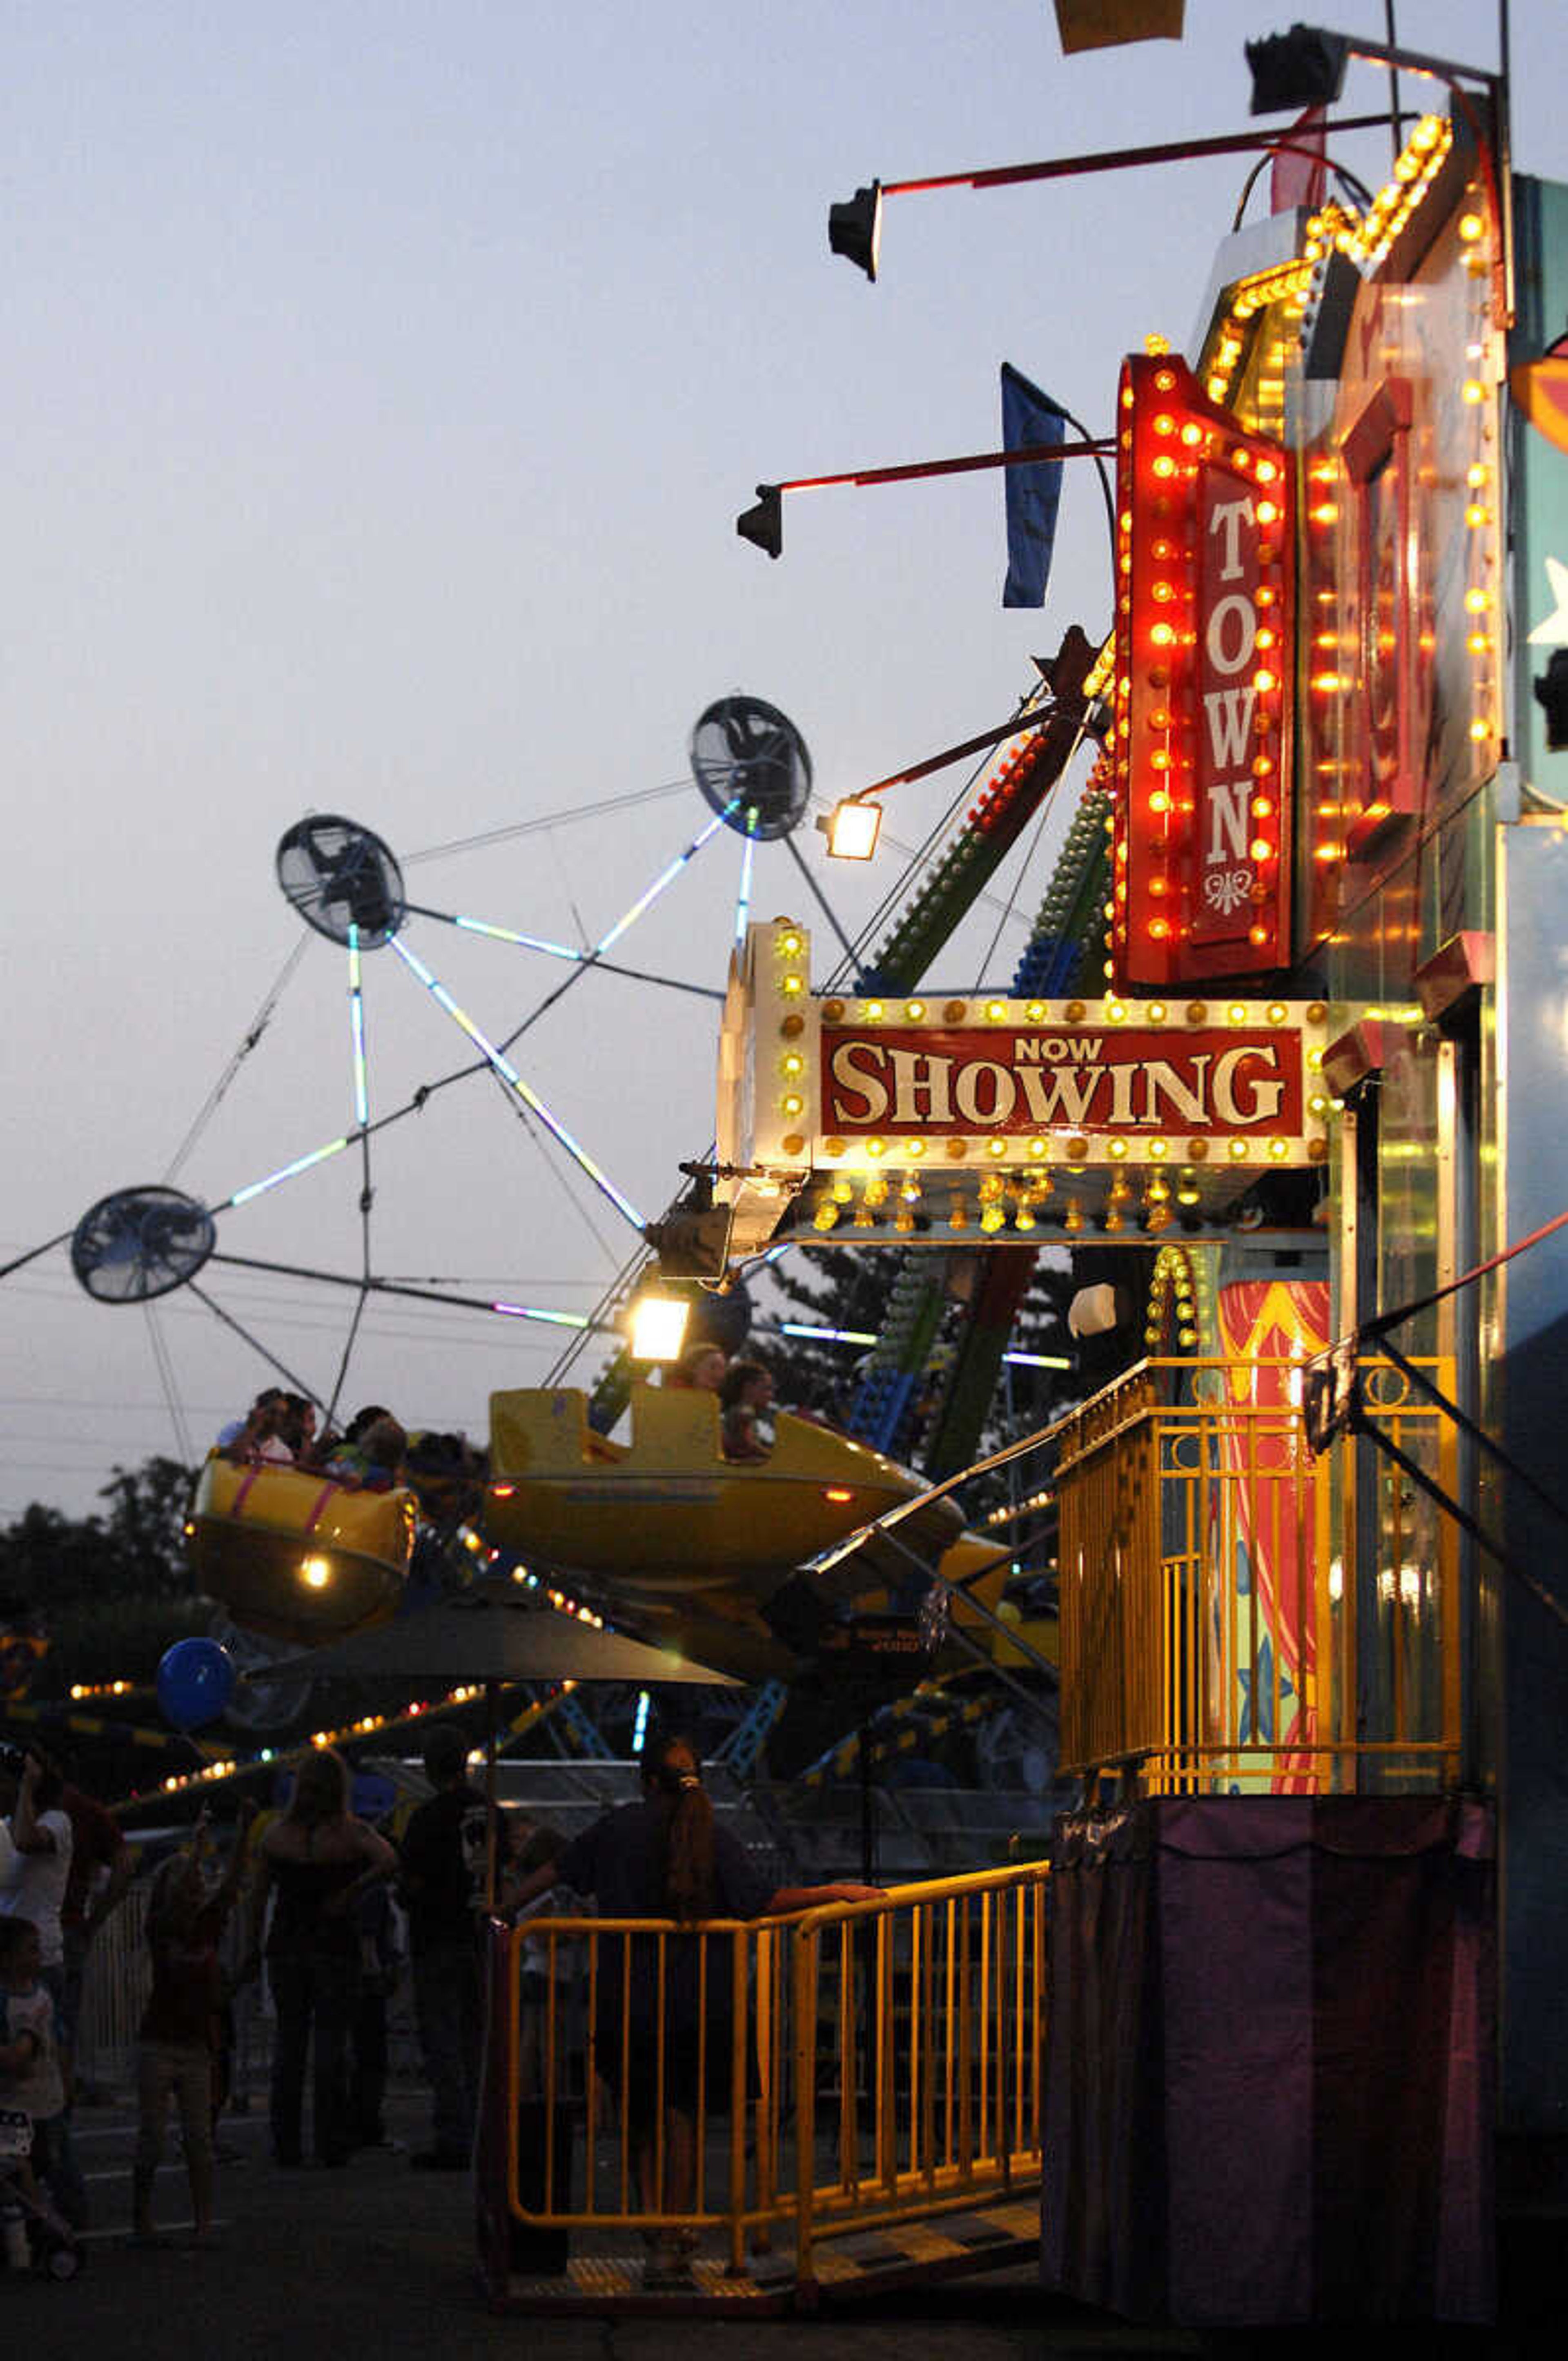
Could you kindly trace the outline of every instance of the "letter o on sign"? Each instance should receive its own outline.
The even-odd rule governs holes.
[[[1209,616],[1204,644],[1209,664],[1216,673],[1226,675],[1236,674],[1250,662],[1255,650],[1256,620],[1252,601],[1241,593],[1230,593],[1216,602]],[[1233,628],[1232,618],[1237,619]]]
[[[1010,1069],[988,1060],[977,1060],[959,1068],[953,1094],[960,1115],[966,1123],[978,1126],[1007,1121],[1012,1115],[1016,1097],[1016,1082]],[[982,1105],[982,1097],[990,1103]]]

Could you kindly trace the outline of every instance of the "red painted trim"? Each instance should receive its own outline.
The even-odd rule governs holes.
[[[305,1533],[313,1533],[331,1497],[342,1488],[334,1481],[330,1480],[325,1483],[302,1529]]]

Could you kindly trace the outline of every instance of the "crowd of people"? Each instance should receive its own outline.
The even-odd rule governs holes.
[[[446,1482],[471,1483],[485,1474],[485,1455],[460,1435],[432,1431],[410,1432],[389,1407],[372,1402],[360,1407],[341,1429],[318,1427],[317,1405],[302,1395],[272,1386],[258,1394],[245,1416],[231,1421],[220,1430],[214,1447],[225,1457],[255,1466],[292,1466],[358,1490],[387,1490],[411,1479],[429,1488]]]
[[[302,1761],[285,1805],[253,1837],[247,1813],[220,1876],[206,1821],[159,1863],[149,1888],[145,1927],[150,1990],[140,2030],[132,2237],[157,2242],[151,2201],[171,2109],[178,2114],[196,2241],[213,2235],[215,2121],[225,2094],[236,1992],[265,1973],[275,2020],[270,2099],[272,2159],[286,2169],[304,2161],[307,2075],[311,2155],[328,2169],[384,2140],[389,1999],[406,1953],[422,2064],[432,2098],[431,2140],[411,2158],[419,2169],[467,2169],[478,2109],[483,2026],[482,1903],[510,1913],[542,1909],[553,1889],[593,1898],[609,1916],[756,1917],[821,1895],[771,1892],[712,1814],[690,1746],[673,1740],[644,1761],[644,1799],[568,1842],[559,1832],[493,1816],[469,1776],[466,1741],[451,1725],[433,1725],[423,1753],[431,1795],[410,1815],[398,1841],[352,1813],[346,1767],[325,1749]],[[88,2203],[71,2138],[74,2042],[89,1945],[129,1889],[136,1856],[111,1812],[66,1778],[40,1747],[0,1747],[0,2120],[27,2123],[20,2158],[0,2143],[0,2179],[18,2171],[73,2231],[86,2226]],[[271,1386],[216,1437],[217,1451],[249,1466],[291,1466],[356,1488],[385,1489],[425,1470],[433,1482],[471,1483],[481,1460],[461,1436],[411,1435],[384,1404],[365,1404],[339,1433],[323,1428],[308,1397]],[[678,2212],[688,2194],[699,2037],[692,1956],[683,1955],[670,1986],[663,2140],[651,2125],[649,1992],[639,1989],[638,1951],[630,1946],[597,1978],[595,2036],[600,2075],[621,2079],[647,2207],[656,2146],[665,2156],[663,2206]],[[774,1380],[764,1364],[700,1343],[664,1372],[663,1385],[717,1396],[723,1455],[739,1463],[769,1456]],[[523,1946],[525,1985],[566,1973],[561,1946]],[[727,1998],[708,2010],[707,2039],[728,2054]],[[660,2249],[649,2267],[679,2271],[681,2254]],[[241,1940],[225,1940],[237,1911]]]
[[[317,1408],[307,1397],[275,1387],[258,1393],[246,1416],[233,1420],[220,1431],[214,1446],[224,1456],[255,1466],[293,1466],[357,1489],[385,1489],[409,1479],[419,1484],[484,1477],[486,1455],[460,1435],[409,1432],[391,1411],[376,1402],[360,1407],[340,1433],[329,1428],[318,1433]],[[774,1443],[770,1415],[775,1400],[775,1381],[765,1363],[751,1355],[734,1358],[713,1342],[699,1342],[663,1369],[662,1383],[668,1389],[707,1392],[718,1398],[721,1453],[732,1462],[758,1461],[768,1457]]]
[[[171,2110],[179,2118],[195,2243],[214,2237],[215,2125],[225,2097],[236,1993],[264,1971],[275,2016],[269,2126],[275,2166],[342,2168],[364,2147],[384,2144],[389,1997],[400,1971],[405,1930],[415,2022],[432,2105],[431,2140],[409,2159],[417,2170],[467,2170],[481,2103],[486,1915],[526,1921],[561,1894],[609,1918],[752,1918],[865,1894],[864,1888],[773,1889],[713,1814],[694,1748],[679,1737],[653,1745],[642,1763],[642,1801],[610,1813],[573,1839],[492,1806],[470,1776],[467,1740],[451,1724],[436,1722],[422,1749],[430,1795],[411,1811],[398,1840],[353,1813],[348,1771],[335,1752],[318,1749],[301,1762],[285,1805],[258,1828],[243,1813],[220,1875],[206,1815],[153,1872],[144,1925],[150,1987],[140,2024],[130,2233],[134,2243],[161,2243],[151,2206]],[[0,2121],[27,2121],[30,2156],[3,2159],[75,2230],[87,2225],[86,2200],[71,2140],[73,2024],[87,1945],[128,1889],[134,1854],[110,1813],[66,1780],[39,1747],[0,1749]],[[645,1941],[605,1938],[598,1946],[590,2013],[598,2073],[625,2110],[645,2211],[680,2213],[689,2206],[700,2087],[709,2112],[722,2111],[731,2037],[729,1972],[702,1971],[703,1937],[692,1936],[654,1972]],[[519,1952],[524,2056],[553,1982],[560,2023],[561,1978],[582,1979],[570,1945],[523,1940]],[[649,2277],[674,2280],[689,2267],[685,2236],[650,2230]],[[240,1942],[225,1943],[225,1927],[238,1912]]]
[[[253,1465],[292,1466],[361,1488],[388,1489],[399,1481],[409,1449],[409,1437],[401,1423],[384,1405],[370,1403],[358,1410],[340,1433],[330,1428],[318,1432],[317,1406],[306,1397],[277,1387],[263,1389],[244,1418],[231,1421],[218,1433],[215,1447],[224,1456]]]

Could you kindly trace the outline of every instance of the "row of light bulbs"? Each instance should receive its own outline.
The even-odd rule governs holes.
[[[337,1727],[320,1729],[297,1744],[280,1751],[265,1746],[250,1758],[217,1757],[195,1771],[168,1776],[148,1791],[134,1791],[126,1803],[146,1802],[148,1794],[174,1796],[243,1776],[263,1767],[282,1769],[305,1760],[312,1753],[403,1727],[412,1722],[453,1710],[477,1699],[483,1693],[483,1684],[472,1683],[458,1686],[435,1701],[412,1703],[393,1714],[364,1716]],[[547,1698],[534,1702],[510,1727],[513,1736],[532,1719],[540,1718],[577,1686],[569,1678],[552,1687]]]
[[[1069,1235],[1083,1231],[1087,1218],[1082,1200],[1068,1192],[1058,1205],[1052,1175],[1046,1171],[1006,1180],[997,1174],[981,1177],[972,1201],[964,1191],[944,1193],[938,1217],[955,1234],[975,1226],[989,1235],[1009,1227],[1026,1235],[1044,1218],[1058,1221]],[[846,1223],[859,1230],[886,1229],[907,1235],[917,1227],[924,1193],[918,1179],[872,1175],[858,1196],[849,1179],[839,1179],[820,1193],[813,1213],[813,1227],[826,1235]],[[1203,1202],[1199,1175],[1190,1166],[1174,1173],[1148,1172],[1138,1189],[1124,1170],[1113,1172],[1103,1201],[1100,1224],[1112,1234],[1126,1228],[1129,1218],[1140,1220],[1146,1230],[1157,1235],[1181,1213],[1196,1210]]]
[[[1201,1317],[1193,1258],[1183,1246],[1167,1246],[1159,1252],[1151,1283],[1145,1333],[1145,1343],[1154,1351],[1165,1341],[1168,1309],[1174,1312],[1178,1341],[1182,1350],[1196,1350],[1201,1341]]]

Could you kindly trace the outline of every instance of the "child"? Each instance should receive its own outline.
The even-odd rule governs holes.
[[[12,2158],[9,2172],[36,2205],[38,2197],[33,2169],[48,2177],[52,2130],[63,2118],[64,2091],[54,2047],[51,1999],[40,1981],[40,1945],[38,1928],[29,1919],[0,1917],[0,2106],[29,2119],[32,2159]]]
[[[139,2123],[133,2177],[133,2245],[158,2244],[152,2218],[153,2182],[162,2156],[164,2126],[170,2094],[179,2102],[196,2242],[209,2244],[213,2232],[214,2153],[212,2125],[214,2065],[224,1992],[216,1947],[239,1883],[245,1850],[243,1825],[224,1882],[209,1894],[200,1866],[207,1817],[198,1822],[196,1845],[162,1861],[153,1882],[146,1929],[153,1967],[152,1989],[140,2029],[138,2060]]]

